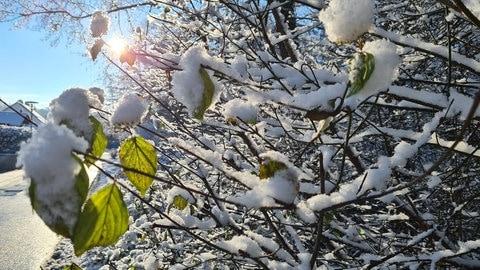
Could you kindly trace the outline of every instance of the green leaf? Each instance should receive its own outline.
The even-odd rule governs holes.
[[[352,57],[349,61],[349,68],[350,88],[347,97],[351,96],[361,91],[373,72],[375,67],[375,62],[374,57],[372,54],[365,52],[359,52]]]
[[[193,114],[193,116],[197,119],[201,121],[203,121],[204,114],[205,112],[210,106],[212,102],[215,89],[214,83],[213,82],[205,69],[201,67],[199,70],[199,72],[204,84],[204,89],[202,99],[200,106],[196,108]]]
[[[86,158],[86,163],[88,166],[96,162],[97,159],[101,157],[105,150],[108,142],[106,137],[103,131],[103,126],[95,117],[91,116],[89,117],[91,124],[92,122],[93,134],[91,140],[91,146],[89,152],[91,155],[95,156],[95,158],[89,157]]]
[[[126,176],[131,182],[141,193],[143,197],[151,185],[158,167],[157,160],[157,156],[154,147],[141,137],[135,136],[124,141],[120,148],[119,155],[121,165],[127,168],[127,169],[123,169]],[[134,169],[143,173],[143,174],[129,170],[129,169]]]
[[[38,203],[36,199],[35,188],[36,190],[36,184],[34,180],[35,179],[31,179],[30,184],[28,191],[32,208],[32,209],[36,210],[38,207]]]
[[[81,199],[81,204],[79,205],[83,205],[87,197],[89,189],[89,177],[84,165],[80,158],[75,155],[72,154],[73,158],[80,164],[81,168],[81,169],[76,178],[75,186]]]
[[[259,178],[261,179],[265,179],[273,176],[277,171],[282,170],[286,168],[285,164],[281,162],[269,159],[268,159],[260,165]]]
[[[180,195],[176,195],[173,200],[173,204],[177,209],[182,210],[186,208],[188,204],[188,202],[184,197]]]
[[[335,218],[334,214],[331,212],[326,212],[324,215],[324,224],[328,224],[327,225],[331,223]]]
[[[98,246],[107,246],[116,242],[121,235],[123,235],[128,228],[129,214],[126,206],[123,200],[122,193],[115,184],[110,184],[93,194],[86,203],[83,210],[80,215],[76,225],[73,238],[73,242],[75,253],[78,256],[82,254],[89,249]]]

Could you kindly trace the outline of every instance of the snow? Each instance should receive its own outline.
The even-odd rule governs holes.
[[[388,92],[395,95],[413,100],[417,100],[422,102],[426,104],[439,105],[445,108],[448,103],[448,100],[446,96],[442,94],[425,91],[421,91],[410,88],[403,86],[397,86],[393,85],[389,87]]]
[[[71,130],[64,126],[50,123],[39,127],[30,140],[22,144],[18,155],[17,166],[22,166],[26,177],[31,179],[35,184],[35,194],[36,198],[39,202],[37,211],[44,221],[49,225],[58,224],[59,220],[67,225],[70,234],[72,234],[80,207],[81,200],[77,195],[75,184],[77,175],[81,168],[79,164],[72,156],[72,150],[84,152],[88,149],[88,144],[86,140],[75,135]]]
[[[127,93],[122,96],[118,101],[115,106],[114,111],[112,115],[110,120],[113,125],[119,125],[132,126],[138,124],[142,122],[147,113],[148,107],[147,101],[136,93]]]
[[[434,231],[434,229],[429,229],[425,231],[412,237],[407,243],[408,246],[415,245],[420,241],[425,238],[432,234]]]
[[[404,36],[396,33],[390,32],[380,28],[374,27],[369,30],[370,34],[371,33],[385,38],[389,40],[394,43],[414,48],[420,51],[426,51],[431,54],[439,56],[445,59],[449,59],[449,52],[447,47],[425,42],[414,38]],[[467,57],[456,52],[452,50],[451,54],[451,58],[452,62],[457,63],[480,74],[480,62],[479,62],[472,58]]]
[[[89,91],[82,88],[71,88],[66,90],[57,98],[51,101],[50,106],[50,111],[47,117],[48,121],[58,125],[65,124],[73,129],[77,135],[84,136],[89,139],[91,137],[92,131],[91,123],[89,118],[90,106],[101,108],[101,102],[99,101],[98,96],[93,94]]]
[[[442,179],[437,175],[433,175],[428,178],[428,180],[427,185],[429,189],[431,189],[439,185],[442,181]]]
[[[229,251],[234,254],[241,254],[245,253],[255,258],[261,257],[264,253],[260,247],[257,242],[246,236],[233,236],[231,240],[216,243],[218,246]]]
[[[227,121],[236,121],[236,117],[237,118],[247,123],[253,123],[257,122],[257,117],[259,113],[259,105],[254,103],[239,99],[234,99],[227,102],[223,107],[224,112],[224,116]]]
[[[445,112],[437,112],[430,122],[426,123],[423,127],[423,131],[418,137],[414,144],[410,144],[404,141],[400,142],[395,148],[395,154],[391,158],[391,166],[394,167],[396,166],[403,167],[406,165],[408,159],[412,157],[418,151],[419,147],[423,145],[429,141],[434,130],[439,126],[440,120],[443,116]]]
[[[101,104],[104,104],[105,98],[105,94],[104,90],[98,87],[92,87],[87,90],[93,94],[93,95],[97,96],[97,98]]]
[[[304,222],[312,224],[316,222],[317,222],[317,217],[314,211],[311,210],[308,205],[305,201],[300,201],[300,202],[296,204],[296,212],[299,216]]]
[[[356,40],[360,36],[371,28],[373,24],[374,12],[374,2],[371,0],[332,0],[326,9],[320,11],[319,16],[320,21],[324,24],[326,33],[330,41],[337,43],[348,42]]]
[[[257,208],[269,206],[278,206],[273,199],[274,199],[286,204],[293,204],[299,191],[298,174],[296,170],[287,164],[287,168],[278,171],[271,177],[261,180],[257,185],[247,192],[232,197],[228,197],[228,200],[232,201],[250,208]]]
[[[344,95],[345,89],[345,84],[335,84],[322,87],[315,91],[310,92],[305,94],[299,94],[292,98],[292,99],[288,104],[296,108],[301,108],[305,110],[310,110],[321,107],[322,109],[327,110],[333,111],[334,108],[331,106],[330,101],[340,98]]]
[[[480,18],[480,2],[477,0],[464,0],[463,2],[464,4],[469,10],[476,18]]]
[[[236,55],[236,56],[231,63],[231,67],[232,71],[236,72],[237,74],[240,78],[247,78],[248,76],[248,71],[247,73],[248,67],[248,62],[245,56],[243,55]]]
[[[201,159],[209,163],[209,164],[229,177],[236,179],[240,183],[250,188],[252,188],[260,184],[260,178],[256,177],[249,172],[238,171],[228,168],[222,160],[222,156],[219,152],[215,152],[211,150],[207,150],[193,145],[179,138],[169,138],[168,142],[174,146],[180,147],[182,149],[190,153],[194,153]]]
[[[90,24],[90,31],[92,36],[95,37],[99,37],[103,35],[107,34],[108,30],[109,30],[110,20],[107,13],[102,11],[95,11],[92,15],[92,16]]]
[[[305,4],[319,9],[324,7],[325,6],[325,2],[322,0],[298,0],[298,2],[303,3]]]

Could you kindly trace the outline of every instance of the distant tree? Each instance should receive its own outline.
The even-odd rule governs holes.
[[[351,268],[476,269],[480,267],[479,203],[480,189],[479,144],[480,4],[472,0],[406,1],[337,0],[327,1],[292,0],[270,1],[252,0],[170,1],[87,1],[1,2],[0,20],[17,20],[44,29],[55,38],[62,34],[86,43],[94,61],[106,61],[115,72],[109,79],[113,89],[134,91],[120,96],[112,91],[116,103],[111,112],[97,112],[120,132],[126,132],[118,153],[120,161],[100,159],[106,143],[99,120],[88,116],[89,108],[101,109],[99,92],[69,88],[52,104],[50,123],[36,134],[19,152],[26,176],[33,178],[30,195],[34,209],[54,231],[72,239],[77,256],[86,252],[99,252],[98,263],[116,267],[139,266],[155,268],[251,268],[276,269]],[[101,179],[107,179],[107,185],[89,184],[83,169],[98,160],[114,166],[124,174],[101,169]],[[114,53],[113,34],[120,34],[129,45]],[[35,159],[32,153],[61,158],[63,167],[51,159]],[[79,114],[70,115],[62,109],[74,107]],[[56,185],[58,193],[52,195],[51,185]],[[56,140],[43,140],[45,135]]]

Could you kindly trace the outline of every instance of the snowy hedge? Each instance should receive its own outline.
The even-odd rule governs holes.
[[[21,142],[25,142],[29,138],[31,137],[31,129],[24,127],[15,127],[3,125],[0,125],[0,153],[7,153],[12,154],[17,152],[20,148]]]

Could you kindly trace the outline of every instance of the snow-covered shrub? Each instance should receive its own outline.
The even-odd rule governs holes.
[[[0,125],[0,153],[4,153],[13,154],[17,152],[20,148],[20,144],[26,140],[31,137],[31,131],[30,127],[16,127],[4,125]]]
[[[96,56],[100,52],[120,72],[110,77],[111,89],[135,91],[139,94],[115,99],[113,116],[101,111],[99,115],[111,120],[123,134],[117,160],[104,160],[103,164],[117,168],[102,171],[101,178],[108,181],[85,199],[74,227],[72,239],[77,254],[87,253],[80,265],[86,268],[90,265],[119,268],[294,269],[392,269],[479,268],[480,176],[478,122],[480,115],[478,82],[480,78],[479,48],[480,24],[475,16],[478,5],[471,1],[371,1],[367,0],[295,1],[149,1],[135,7],[118,2],[109,11],[108,16],[128,14],[128,18],[148,14],[147,26],[132,29],[133,36],[128,55],[118,56],[102,46],[92,49]],[[95,138],[102,137],[99,123],[83,114],[78,118],[63,117],[53,123],[75,130],[72,141],[86,140],[89,148],[69,147],[81,165],[89,165],[102,153]],[[75,166],[64,166],[71,169],[66,181],[79,169]],[[100,34],[92,36],[99,45],[104,43]],[[72,118],[91,125],[77,125]],[[85,136],[90,127],[94,137]],[[123,28],[133,21],[118,23]],[[72,161],[62,153],[69,165]]]

